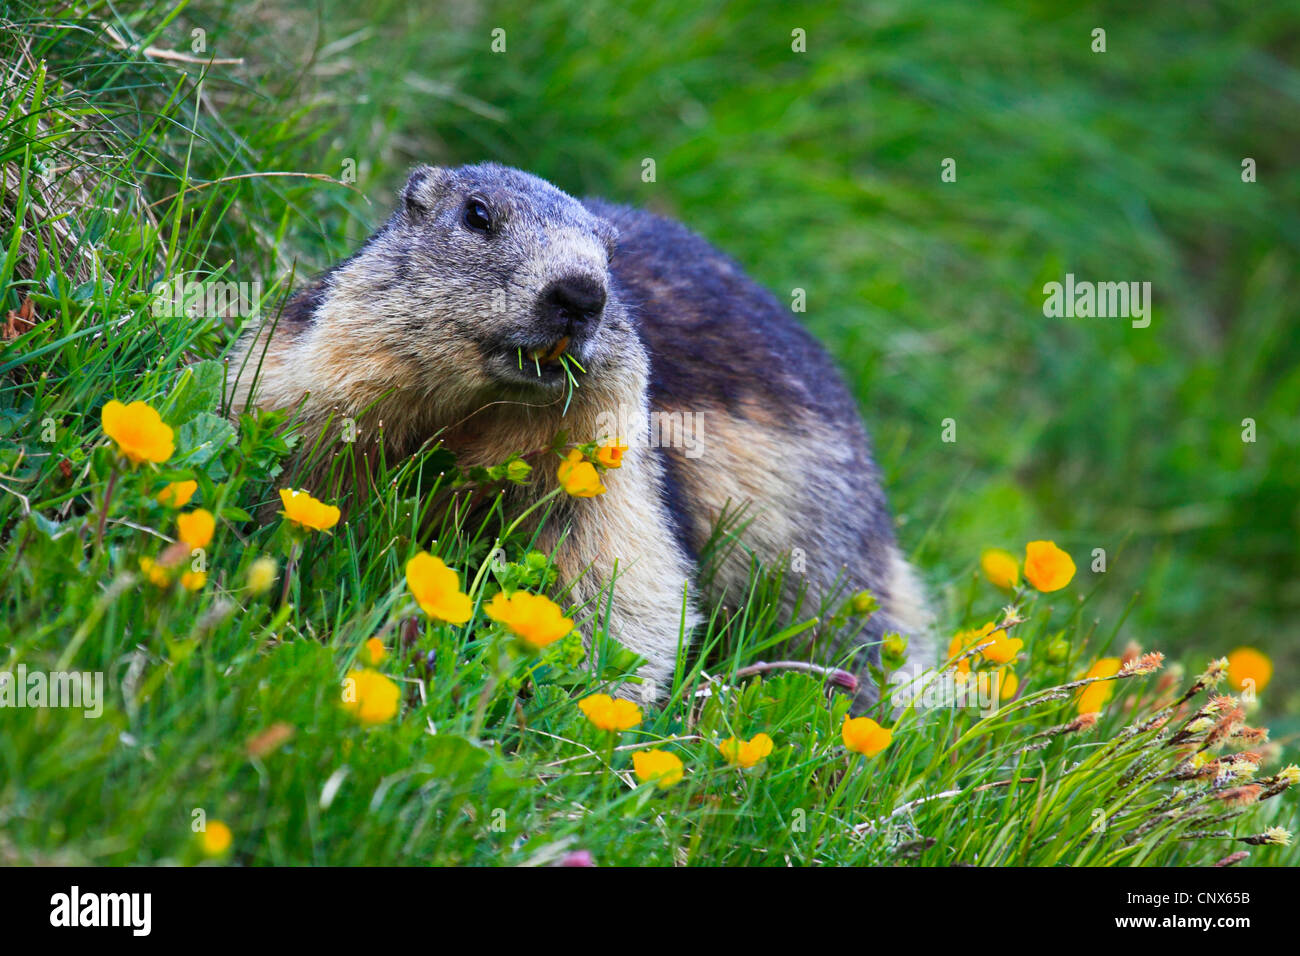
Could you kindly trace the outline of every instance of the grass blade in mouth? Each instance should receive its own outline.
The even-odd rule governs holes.
[[[565,373],[568,387],[566,393],[566,398],[562,415],[567,414],[574,393],[580,386],[570,366],[570,362],[585,373],[585,369],[570,355],[564,353],[559,356],[559,361]]]

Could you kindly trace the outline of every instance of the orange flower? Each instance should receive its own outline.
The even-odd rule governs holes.
[[[684,771],[682,761],[673,753],[658,750],[634,751],[633,756],[634,773],[643,782],[654,782],[660,789],[666,789],[681,781]]]
[[[458,625],[466,623],[473,614],[473,600],[460,590],[460,582],[457,573],[438,558],[422,550],[407,562],[406,569],[406,580],[409,588],[422,610],[432,618]]]
[[[400,705],[400,691],[396,683],[373,669],[349,671],[345,681],[342,707],[364,724],[378,724],[392,719],[398,712]]]
[[[976,629],[958,631],[951,640],[948,651],[948,659],[952,660],[971,648],[990,641],[995,625],[992,621]],[[956,664],[959,673],[967,673],[970,669],[970,658],[966,657]]]
[[[177,517],[178,539],[192,549],[199,549],[206,548],[213,536],[215,529],[215,522],[212,514],[204,509],[197,509],[191,513],[182,514]]]
[[[156,497],[157,502],[173,508],[181,508],[190,502],[198,487],[197,481],[190,480],[168,483]]]
[[[167,588],[170,584],[170,577],[166,569],[151,558],[143,557],[139,558],[139,566],[142,572],[152,584],[160,588]]]
[[[602,483],[594,465],[584,460],[581,450],[573,449],[559,466],[556,474],[562,488],[571,496],[583,498],[593,497],[603,493],[607,490]]]
[[[1114,692],[1114,681],[1098,681],[1081,688],[1078,695],[1077,713],[1082,714],[1101,712]],[[1119,672],[1121,665],[1120,658],[1101,658],[1092,665],[1085,678],[1112,677]]]
[[[114,441],[120,454],[136,465],[146,461],[160,463],[167,460],[174,452],[173,430],[161,420],[159,413],[146,403],[139,401],[126,405],[113,399],[103,406],[101,419],[104,432]]]
[[[1069,554],[1059,548],[1052,541],[1034,541],[1027,544],[1024,571],[1025,579],[1038,591],[1046,593],[1058,590],[1066,586],[1074,576],[1076,569],[1075,565]]]
[[[292,523],[304,529],[327,531],[336,525],[340,517],[340,511],[337,507],[324,504],[305,491],[282,488],[279,492],[284,508],[281,514]]]
[[[224,855],[229,849],[232,843],[233,837],[230,827],[222,821],[213,821],[207,822],[199,837],[200,849],[205,856],[212,857],[218,857]]]
[[[1230,685],[1239,690],[1246,690],[1246,681],[1253,681],[1253,686],[1256,693],[1261,692],[1270,683],[1273,672],[1273,665],[1269,657],[1253,647],[1239,647],[1228,655],[1228,678]]]
[[[639,709],[633,702],[622,699],[616,699],[604,694],[594,694],[580,700],[579,706],[590,722],[598,728],[608,732],[620,732],[633,728],[642,722],[642,715]]]
[[[992,643],[982,649],[981,653],[985,659],[998,664],[1005,664],[1013,662],[1023,647],[1023,640],[1010,637],[1005,630],[999,630],[989,636],[993,637]]]
[[[981,566],[986,576],[993,585],[1005,590],[1015,589],[1019,582],[1019,565],[1017,561],[1009,552],[999,549],[987,549],[982,553],[980,561]]]
[[[573,621],[563,616],[561,608],[544,595],[539,595],[524,591],[516,591],[507,597],[504,592],[499,592],[485,608],[485,612],[489,618],[502,624],[530,649],[541,649],[566,636],[573,628]]]
[[[888,747],[892,740],[892,730],[882,727],[871,718],[861,717],[850,719],[846,714],[841,732],[844,744],[849,750],[870,757],[874,757]]]
[[[742,741],[733,736],[718,744],[719,751],[730,764],[744,768],[752,767],[770,754],[773,748],[773,742],[768,734],[758,733],[748,741]]]
[[[1018,677],[1014,671],[1007,667],[997,669],[997,673],[1000,691],[1000,699],[1007,700],[1013,697],[1017,691],[1019,682]]]
[[[385,657],[387,652],[381,640],[377,637],[372,637],[365,642],[364,651],[364,656],[367,657],[371,665],[378,665]]]
[[[628,446],[617,441],[601,445],[596,452],[596,460],[607,469],[614,469],[621,467],[623,457],[628,450]]]
[[[154,586],[165,589],[171,586],[173,571],[149,557],[141,557],[139,561],[139,566],[142,572]],[[206,585],[207,573],[200,571],[185,570],[178,579],[183,588],[189,591],[199,591]]]

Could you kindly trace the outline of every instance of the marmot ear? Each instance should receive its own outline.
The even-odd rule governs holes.
[[[450,169],[421,165],[413,170],[400,194],[404,211],[412,221],[422,221],[435,207],[445,191],[450,179]]]

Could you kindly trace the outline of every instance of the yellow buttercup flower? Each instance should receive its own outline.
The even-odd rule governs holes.
[[[1078,693],[1077,713],[1082,714],[1101,712],[1114,692],[1114,681],[1100,681],[1084,686]],[[1119,658],[1112,657],[1099,659],[1090,668],[1085,677],[1092,678],[1113,676],[1119,672],[1122,663]]]
[[[559,466],[557,472],[558,481],[565,492],[572,496],[582,498],[593,497],[603,493],[607,490],[601,481],[598,473],[593,465],[585,460],[581,450],[573,449]]]
[[[1014,671],[1006,667],[997,669],[1000,692],[1000,699],[1005,700],[1013,698],[1017,690],[1019,682],[1018,677]]]
[[[599,446],[596,452],[596,459],[604,468],[613,469],[621,467],[623,458],[629,447],[619,442],[613,442]]]
[[[642,712],[633,702],[622,699],[616,699],[604,694],[594,694],[579,700],[579,706],[590,722],[601,730],[609,732],[620,732],[633,728],[642,722]]]
[[[1076,569],[1075,565],[1069,554],[1059,548],[1051,541],[1034,541],[1027,544],[1024,571],[1025,579],[1038,591],[1046,593],[1058,590],[1066,586],[1074,576]]]
[[[139,566],[142,572],[153,585],[162,588],[170,586],[170,577],[166,569],[151,558],[141,557],[139,561]]]
[[[772,737],[764,733],[758,733],[748,741],[742,741],[733,736],[718,744],[719,751],[730,764],[744,768],[752,767],[772,753],[773,745]]]
[[[870,757],[874,757],[888,747],[892,740],[892,730],[882,727],[874,720],[866,717],[850,718],[846,715],[842,727],[842,739],[845,746],[851,751]]]
[[[167,588],[172,585],[174,570],[163,565],[151,558],[143,557],[139,559],[139,567],[147,579],[154,585],[160,588]],[[206,585],[207,577],[206,572],[187,570],[180,574],[178,580],[184,589],[190,591],[199,591]]]
[[[1247,682],[1252,680],[1255,692],[1262,692],[1271,680],[1273,669],[1272,661],[1267,655],[1252,647],[1239,647],[1228,655],[1228,678],[1230,685],[1239,690],[1246,690]]]
[[[993,663],[1006,664],[1015,660],[1019,652],[1023,647],[1023,640],[1010,637],[1005,630],[999,630],[992,634],[992,642],[981,651],[982,656]]]
[[[530,649],[541,649],[567,635],[573,628],[573,620],[564,617],[559,606],[545,596],[523,591],[516,591],[507,597],[504,592],[499,592],[485,608],[485,612],[490,619],[502,624]]]
[[[268,556],[261,556],[253,561],[248,570],[247,575],[248,587],[254,595],[265,594],[274,584],[278,571],[276,560]]]
[[[1020,572],[1017,560],[1009,552],[999,549],[987,549],[982,553],[980,561],[982,569],[991,583],[1004,590],[1012,590],[1018,585]]]
[[[179,540],[185,543],[190,549],[199,549],[207,547],[213,537],[215,529],[215,521],[213,515],[204,509],[198,509],[192,512],[177,516],[178,536]]]
[[[460,577],[440,559],[422,550],[407,562],[406,569],[406,579],[408,587],[422,610],[432,618],[458,625],[466,623],[473,614],[473,600],[460,590]]]
[[[324,504],[305,491],[282,488],[279,492],[284,508],[281,514],[292,523],[304,529],[327,531],[336,525],[340,517],[340,511],[337,507]]]
[[[659,750],[635,751],[633,757],[634,772],[641,782],[654,782],[660,789],[666,789],[680,782],[684,774],[683,762],[673,753]]]
[[[378,665],[386,656],[387,652],[381,640],[375,636],[366,641],[364,655],[368,660],[371,665]]]
[[[364,724],[371,725],[385,722],[392,719],[398,712],[400,704],[400,690],[397,684],[377,671],[368,668],[349,672],[345,681],[342,706]]]
[[[156,497],[157,502],[173,508],[180,508],[188,504],[197,490],[198,484],[194,479],[168,483]]]
[[[209,857],[217,857],[226,853],[232,845],[233,837],[230,827],[222,821],[209,821],[199,836],[200,847],[203,854]]]
[[[145,462],[162,463],[174,453],[173,430],[161,420],[159,413],[146,403],[139,401],[126,405],[113,399],[103,407],[101,421],[104,432],[115,442],[119,453],[135,465]]]
[[[995,623],[989,622],[979,628],[960,631],[955,634],[950,643],[947,656],[950,661],[971,648],[987,642],[992,639],[991,635],[995,628]],[[967,673],[970,669],[970,656],[957,662],[957,670],[961,673]]]

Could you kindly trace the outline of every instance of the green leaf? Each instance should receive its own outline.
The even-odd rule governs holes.
[[[224,377],[224,367],[220,362],[210,360],[198,362],[185,368],[178,377],[173,392],[161,413],[165,420],[187,422],[202,412],[210,412],[216,409],[221,399],[222,384]]]
[[[213,464],[209,471],[217,478],[224,477],[224,469],[214,457],[227,447],[235,443],[235,430],[229,421],[209,412],[202,412],[179,428],[178,445],[182,452],[175,462],[177,466],[200,467],[213,460]]]

